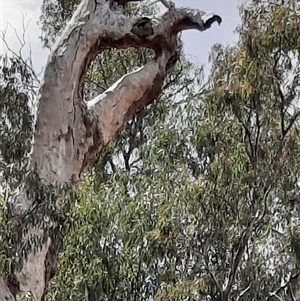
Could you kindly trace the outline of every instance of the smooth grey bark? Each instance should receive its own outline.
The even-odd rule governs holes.
[[[110,7],[110,1],[104,0],[83,0],[49,58],[45,70],[43,82],[41,86],[37,119],[30,168],[35,170],[43,181],[52,184],[77,183],[88,169],[92,167],[99,152],[126,124],[133,116],[159,96],[167,72],[176,62],[178,58],[176,51],[176,37],[178,32],[189,29],[207,30],[216,20],[220,24],[221,18],[213,13],[183,8],[178,9],[173,6],[163,15],[154,19],[146,17],[140,18],[128,18],[122,14],[123,5]],[[131,47],[147,47],[153,49],[156,53],[156,57],[144,66],[124,76],[102,94],[85,104],[82,98],[82,81],[90,63],[101,51],[111,48],[125,49]],[[56,261],[55,255],[49,256],[52,241],[49,237],[38,252],[31,252],[26,260],[24,259],[21,271],[13,273],[18,287],[23,294],[29,292],[39,300],[43,298],[50,278],[49,271]],[[14,201],[15,215],[21,215],[27,212],[32,202],[23,192]],[[19,297],[12,290],[13,284],[0,279],[0,300],[15,300]],[[43,237],[45,231],[33,226],[22,234],[22,240],[27,241],[32,236]]]

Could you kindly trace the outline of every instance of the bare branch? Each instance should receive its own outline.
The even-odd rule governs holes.
[[[236,300],[239,301],[242,296],[251,288],[252,283],[250,283],[245,289],[241,291],[241,292],[237,298]]]
[[[31,58],[29,60],[30,64],[28,64],[26,60],[24,60],[21,54],[21,50],[24,46],[26,44],[22,44],[20,41],[21,45],[21,49],[19,50],[19,54],[17,53],[10,47],[5,39],[6,33],[6,31],[2,31],[2,33],[0,36],[0,40],[2,40],[6,47],[8,51],[16,57],[25,65],[28,70],[30,70],[32,75],[38,84],[40,83],[40,82],[34,70],[33,69]],[[18,40],[19,38],[16,32]],[[16,29],[12,27],[14,30]]]
[[[287,134],[291,129],[296,122],[300,115],[300,111],[296,111],[298,112],[295,112],[289,123],[289,124],[285,130],[285,137]]]
[[[240,239],[236,255],[233,261],[231,269],[229,276],[229,280],[226,288],[223,295],[223,299],[221,299],[225,301],[229,300],[229,296],[233,285],[238,267],[243,256],[245,251],[246,246],[251,235],[252,230],[255,222],[255,218],[253,218],[249,223],[243,234]]]
[[[216,278],[214,274],[210,269],[209,267],[208,270],[208,271],[213,281],[216,286],[218,291],[220,294],[221,297],[223,295],[223,291],[221,286]]]

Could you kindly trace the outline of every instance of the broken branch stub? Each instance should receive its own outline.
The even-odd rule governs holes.
[[[177,62],[176,40],[178,32],[189,29],[206,30],[215,22],[221,23],[221,18],[213,13],[183,8],[176,8],[172,5],[161,17],[128,18],[122,12],[122,8],[130,1],[124,0],[113,1],[121,5],[111,5],[112,1],[102,0],[82,0],[62,36],[49,57],[40,91],[39,104],[30,167],[36,171],[43,182],[53,185],[79,181],[85,171],[92,167],[100,151],[126,124],[133,116],[159,96],[167,71]],[[156,57],[144,66],[124,76],[102,94],[86,103],[82,98],[82,82],[91,61],[103,50],[113,48],[123,49],[130,47],[147,47],[155,51]],[[29,254],[20,271],[15,271],[14,276],[22,293],[31,292],[39,301],[45,293],[49,282],[55,269],[57,253],[50,238],[45,242],[40,250]],[[14,199],[13,206],[26,215],[35,201],[24,193]],[[22,234],[22,241],[26,242],[31,235],[44,240],[46,229],[38,228],[37,224],[29,224],[27,231]],[[11,301],[14,294],[4,282],[0,280],[0,301],[6,296]]]

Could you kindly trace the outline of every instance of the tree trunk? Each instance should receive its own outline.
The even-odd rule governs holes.
[[[6,280],[0,279],[0,300],[16,300],[21,294],[30,294],[41,300],[45,294],[49,282],[55,273],[58,248],[49,232],[53,227],[51,212],[42,216],[44,222],[43,226],[30,220],[30,215],[38,215],[40,206],[49,206],[56,203],[59,197],[59,192],[66,183],[70,186],[79,181],[83,174],[92,167],[99,152],[126,124],[132,117],[158,97],[167,71],[175,64],[177,59],[176,46],[176,37],[178,32],[187,29],[197,29],[201,31],[208,29],[214,21],[221,22],[221,18],[211,13],[195,10],[170,8],[164,15],[154,20],[145,17],[134,19],[128,18],[122,14],[122,6],[114,6],[110,9],[110,1],[102,0],[83,0],[49,58],[40,90],[38,112],[30,164],[30,171],[16,195],[7,200],[12,206],[12,214],[16,224],[21,219],[27,226],[20,226],[20,243],[18,255],[21,259],[21,267]],[[102,94],[86,103],[82,100],[82,81],[90,63],[101,51],[111,48],[129,48],[147,47],[156,51],[156,58],[150,61],[144,66],[124,76]],[[42,246],[36,250],[30,249],[28,256],[24,257],[26,245],[32,245],[33,238]],[[31,182],[39,183],[32,188]]]

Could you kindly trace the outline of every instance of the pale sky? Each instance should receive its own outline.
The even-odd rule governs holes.
[[[220,27],[215,23],[208,31],[202,33],[195,30],[191,30],[184,32],[185,53],[196,62],[199,64],[204,64],[208,68],[208,55],[211,48],[215,43],[221,43],[225,45],[233,43],[237,40],[237,35],[233,33],[235,29],[240,23],[240,18],[238,12],[238,6],[242,0],[173,0],[178,7],[182,6],[186,7],[195,8],[211,11],[221,16],[223,21]],[[25,27],[29,25],[25,35],[26,44],[22,50],[25,57],[29,55],[29,44],[31,48],[33,64],[38,73],[45,65],[48,54],[48,50],[42,49],[39,39],[40,31],[37,24],[38,17],[39,17],[42,0],[0,0],[0,28],[1,32],[6,30],[6,40],[9,46],[16,51],[20,48],[20,44],[13,29],[14,27],[22,39],[23,32],[23,14],[25,18]],[[1,40],[0,51],[2,53],[7,49]]]

